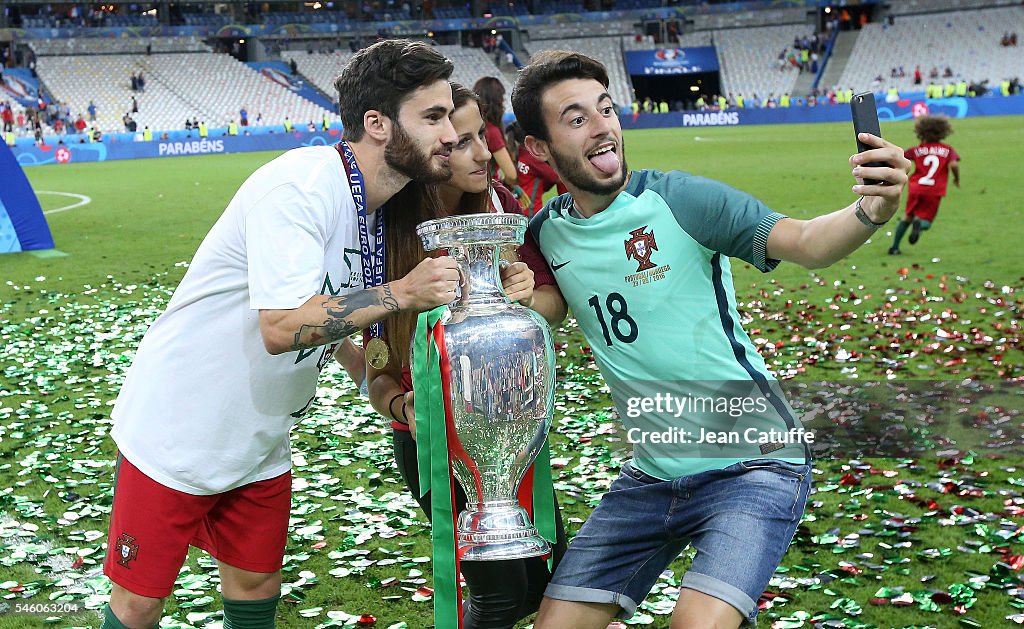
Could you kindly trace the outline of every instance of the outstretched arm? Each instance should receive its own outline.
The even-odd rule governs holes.
[[[842,209],[808,220],[786,218],[779,221],[770,232],[767,242],[767,258],[790,261],[808,268],[819,268],[827,266],[845,257],[861,245],[898,211],[903,190],[907,182],[911,162],[903,156],[903,149],[874,135],[862,133],[859,140],[875,148],[852,156],[849,160],[858,183],[853,188],[853,192],[863,196],[859,200]],[[882,180],[880,184],[866,185],[863,178]],[[866,167],[867,162],[883,162],[884,166]]]

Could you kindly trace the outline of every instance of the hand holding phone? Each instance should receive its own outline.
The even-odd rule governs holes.
[[[862,142],[859,138],[859,133],[869,133],[881,138],[880,129],[874,94],[869,92],[854,95],[850,103],[858,154],[874,148]],[[888,165],[883,162],[870,162],[862,165],[866,167],[884,167]],[[864,178],[864,185],[875,185],[882,183],[880,180]]]

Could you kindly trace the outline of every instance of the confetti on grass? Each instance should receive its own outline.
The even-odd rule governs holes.
[[[1021,426],[1020,403],[965,410],[971,428],[990,435],[985,447],[970,454],[951,446],[947,455],[933,459],[823,460],[816,463],[816,489],[792,546],[758,604],[764,626],[829,628],[993,626],[1024,623],[1023,469],[995,455]],[[0,305],[0,471],[5,481],[0,487],[0,604],[25,597],[80,600],[90,610],[100,610],[110,593],[101,571],[113,471],[109,411],[141,337],[169,299],[174,283],[161,274],[141,284],[124,284],[111,276],[70,295],[48,291],[44,277],[24,286],[6,283]],[[293,503],[278,627],[426,627],[432,606],[428,526],[393,466],[389,429],[355,392],[336,366],[330,365],[322,378],[317,408],[293,430]],[[1024,378],[1020,328],[1021,294],[1017,288],[958,277],[931,277],[922,267],[909,267],[885,281],[885,290],[829,283],[812,274],[808,285],[787,287],[770,280],[737,295],[749,334],[780,378],[847,381],[913,378],[1011,380]],[[556,333],[559,373],[553,454],[555,484],[571,536],[611,483],[627,453],[592,354],[572,320]],[[179,575],[163,627],[211,627],[223,622],[215,562],[198,552]],[[692,550],[667,569],[628,626],[667,626]],[[96,626],[98,617],[94,611],[54,622],[58,626]],[[808,287],[827,292],[826,298],[808,298]]]

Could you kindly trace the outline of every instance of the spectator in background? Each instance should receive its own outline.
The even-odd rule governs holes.
[[[914,74],[914,85],[922,85],[922,73],[920,67],[921,66],[916,64]]]
[[[506,130],[507,145],[514,153],[516,157],[519,182],[524,193],[524,199],[527,216],[532,217],[543,207],[543,197],[549,189],[556,186],[557,194],[562,194],[568,191],[559,177],[547,162],[540,159],[523,146],[525,135],[517,122],[512,122]]]
[[[94,122],[96,120],[96,116],[97,110],[96,106],[92,100],[90,100],[87,109],[87,114],[88,112],[90,122]]]
[[[139,92],[145,92],[145,79],[142,72],[140,71],[137,77],[137,86]]]
[[[14,113],[10,101],[0,104],[0,120],[2,120],[4,132],[8,132],[13,131],[14,123]]]
[[[247,108],[244,106],[239,110],[239,115],[240,125],[244,127],[249,125]]]
[[[82,133],[87,128],[87,124],[82,114],[79,114],[74,123],[74,127],[77,133]]]
[[[130,89],[134,92],[138,90],[138,80],[136,75],[133,71],[130,78]]]
[[[518,185],[518,177],[516,169],[505,143],[503,130],[503,119],[505,112],[504,99],[506,90],[498,78],[491,76],[479,78],[472,89],[480,98],[485,121],[485,133],[488,149],[492,154],[492,160],[489,167],[489,174],[492,178],[499,179],[518,195],[522,197],[522,191]],[[500,169],[500,179],[497,173]]]
[[[131,98],[131,102],[132,106],[131,109],[131,113],[138,113],[139,109],[138,107],[138,103],[136,97],[133,95]]]

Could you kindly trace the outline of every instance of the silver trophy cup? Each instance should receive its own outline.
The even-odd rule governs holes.
[[[517,491],[528,469],[540,451],[549,430],[553,407],[554,355],[549,326],[536,312],[509,301],[500,285],[500,253],[503,246],[522,244],[527,223],[526,217],[510,214],[472,214],[427,221],[416,227],[426,251],[443,249],[459,263],[462,279],[459,291],[442,320],[451,381],[446,400],[452,410],[455,435],[449,435],[454,473],[468,496],[467,508],[459,514],[457,528],[458,550],[463,561],[483,561],[522,558],[547,554],[550,550],[517,500]]]

